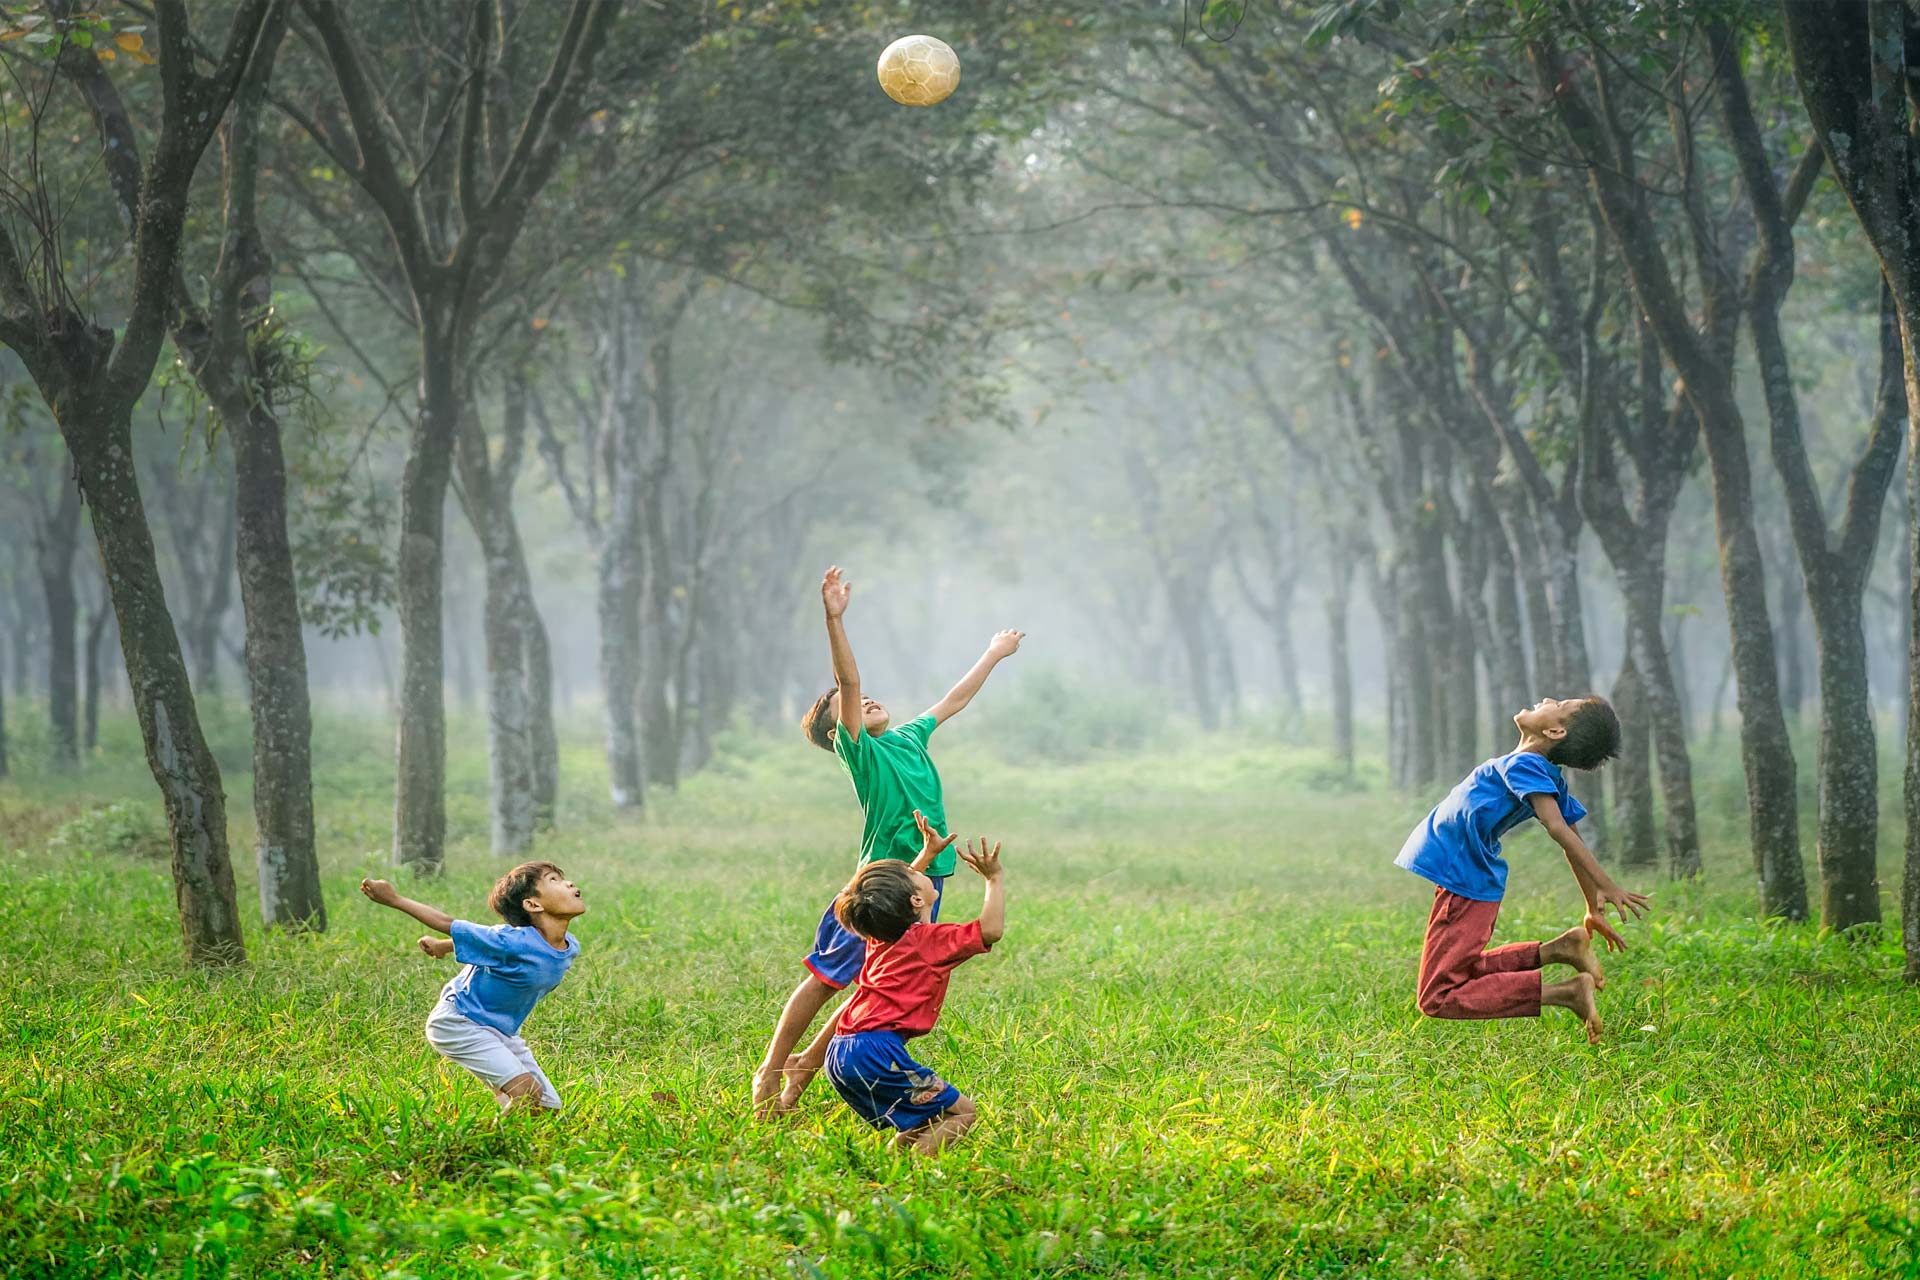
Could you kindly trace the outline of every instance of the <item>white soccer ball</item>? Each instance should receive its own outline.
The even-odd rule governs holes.
[[[951,47],[935,37],[917,34],[903,37],[888,45],[879,58],[877,72],[881,87],[895,102],[911,106],[931,106],[948,97],[958,85],[960,76],[959,62]]]

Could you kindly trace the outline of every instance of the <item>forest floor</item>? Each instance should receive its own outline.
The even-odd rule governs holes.
[[[1590,1048],[1570,1015],[1494,1024],[1423,1021],[1411,993],[1431,890],[1390,863],[1404,832],[1431,800],[1336,781],[1320,754],[1248,737],[1055,767],[1004,761],[961,720],[935,740],[957,825],[1006,839],[1009,933],[994,952],[957,970],[940,1025],[915,1051],[977,1101],[983,1120],[965,1143],[932,1160],[896,1155],[818,1082],[791,1123],[752,1122],[747,1081],[824,905],[851,868],[859,815],[834,761],[794,736],[734,739],[716,765],[630,821],[609,813],[591,723],[568,736],[561,831],[538,846],[585,889],[580,960],[525,1033],[568,1105],[563,1120],[497,1116],[486,1090],[430,1052],[420,1026],[451,966],[417,953],[418,925],[363,901],[354,883],[384,870],[392,800],[389,728],[333,714],[317,740],[319,821],[331,924],[324,937],[291,938],[249,928],[250,963],[221,975],[185,971],[164,858],[152,855],[155,799],[128,724],[110,724],[103,759],[68,780],[28,774],[0,787],[0,858],[17,915],[0,942],[0,1275],[25,1276],[1179,1276],[1876,1277],[1920,1274],[1920,994],[1901,984],[1894,936],[1857,943],[1755,922],[1736,766],[1702,769],[1709,870],[1694,884],[1636,876],[1657,907],[1609,964],[1603,1044]],[[475,724],[452,734],[449,873],[414,892],[458,914],[486,920],[485,760]],[[1546,935],[1578,919],[1578,897],[1556,849],[1537,833],[1509,841],[1514,883],[1495,941]],[[216,708],[213,729],[228,779],[242,911],[255,920],[244,713]],[[944,917],[971,919],[981,888],[962,867]]]

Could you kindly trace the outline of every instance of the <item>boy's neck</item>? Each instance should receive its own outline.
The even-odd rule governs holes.
[[[1541,735],[1522,730],[1518,744],[1515,749],[1516,752],[1529,752],[1546,756],[1553,745],[1553,740]]]
[[[535,916],[533,924],[547,942],[556,949],[565,949],[571,919],[562,918],[543,913]]]

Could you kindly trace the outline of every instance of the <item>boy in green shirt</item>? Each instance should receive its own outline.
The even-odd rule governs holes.
[[[821,590],[836,686],[815,702],[801,722],[810,742],[835,754],[851,779],[864,815],[859,866],[884,858],[912,862],[922,850],[922,825],[942,836],[946,827],[940,778],[927,750],[933,729],[968,705],[999,661],[1017,651],[1025,633],[1015,630],[998,631],[971,670],[933,708],[895,730],[885,706],[861,692],[859,674],[841,621],[851,592],[837,565],[825,573]],[[823,1063],[833,1020],[804,1055],[794,1056],[794,1048],[833,993],[848,986],[858,974],[866,952],[866,941],[840,923],[830,901],[818,925],[813,951],[804,959],[808,973],[786,1002],[764,1058],[753,1076],[752,1099],[757,1114],[777,1114],[790,1110]],[[934,915],[937,919],[939,890],[957,864],[947,839],[925,872],[935,887]]]

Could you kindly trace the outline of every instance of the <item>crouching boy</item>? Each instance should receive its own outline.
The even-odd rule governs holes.
[[[399,910],[447,938],[421,937],[417,944],[429,957],[453,956],[464,967],[445,984],[425,1025],[426,1038],[435,1051],[487,1083],[500,1107],[558,1112],[562,1101],[518,1032],[536,1003],[560,983],[579,952],[578,940],[569,935],[570,922],[586,911],[580,890],[553,863],[531,862],[514,867],[494,885],[488,904],[506,923],[489,927],[453,918],[438,909],[401,896],[387,880],[362,879],[361,890],[371,901]]]
[[[931,1154],[961,1137],[976,1121],[974,1102],[909,1054],[906,1041],[929,1032],[937,1020],[954,966],[985,952],[1004,934],[1005,901],[999,843],[966,844],[959,857],[986,880],[984,907],[978,919],[963,925],[931,922],[938,891],[923,869],[945,844],[921,820],[927,846],[913,863],[885,859],[864,865],[834,903],[839,922],[866,940],[866,955],[851,996],[841,1010],[824,1064],[830,1081],[843,1100],[873,1127],[893,1131],[895,1144]]]

